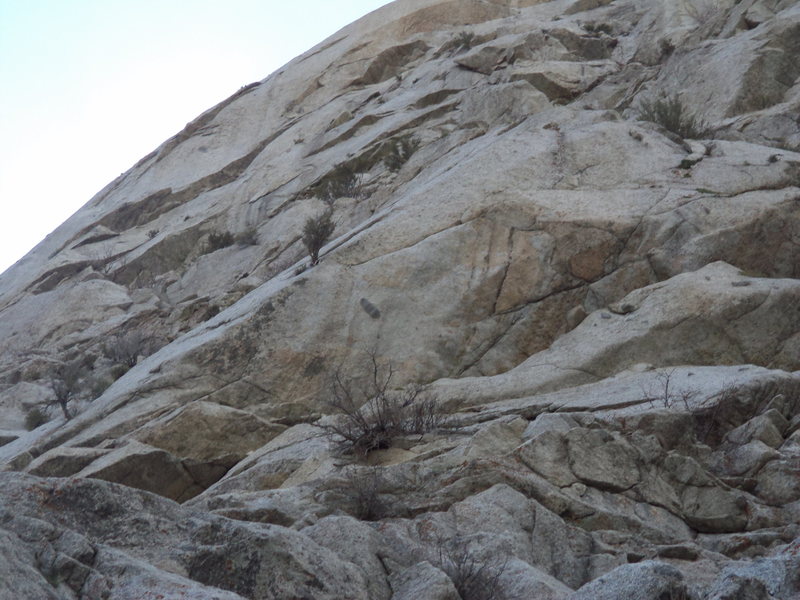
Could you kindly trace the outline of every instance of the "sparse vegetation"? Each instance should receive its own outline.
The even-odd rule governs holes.
[[[213,232],[209,234],[206,246],[206,253],[211,253],[230,246],[234,244],[234,235],[228,231],[223,232]]]
[[[374,354],[370,354],[363,374],[353,377],[347,377],[339,370],[333,375],[326,404],[339,413],[332,421],[318,426],[338,442],[341,453],[363,456],[374,450],[389,448],[397,438],[408,435],[421,435],[437,429],[443,424],[444,418],[434,399],[428,395],[425,387],[416,385],[407,386],[404,390],[392,390],[390,386],[393,375],[392,365],[382,365]]]
[[[363,177],[346,164],[339,164],[316,185],[318,196],[331,207],[338,198],[351,198],[360,199],[364,197],[363,184]]]
[[[247,246],[258,245],[258,231],[256,227],[251,227],[236,235],[235,238],[236,243],[241,246]]]
[[[449,576],[462,600],[503,600],[506,596],[498,585],[499,579],[506,570],[507,562],[488,562],[481,560],[470,550],[466,540],[456,538],[446,541],[439,541],[437,549],[436,565]]]
[[[599,22],[601,23],[587,23],[583,25],[584,28],[587,32],[597,34],[603,33],[609,35],[613,35],[613,26],[608,23]]]
[[[107,375],[103,376],[92,377],[90,380],[90,396],[92,400],[99,398],[112,383],[116,380]]]
[[[118,364],[111,368],[109,375],[113,378],[114,382],[115,381],[120,378],[127,373],[131,369],[126,365],[122,364]]]
[[[457,50],[467,50],[471,49],[473,44],[475,41],[475,35],[473,32],[463,31],[456,35],[454,44]]]
[[[332,211],[329,209],[316,217],[311,217],[307,219],[304,225],[302,240],[309,254],[311,267],[319,263],[319,253],[334,231],[335,225],[332,219]]]
[[[65,419],[69,420],[72,416],[69,410],[69,403],[79,394],[81,380],[85,375],[85,368],[81,359],[75,359],[59,366],[52,370],[50,376],[50,387],[53,393],[54,397],[51,403],[58,404],[64,415]]]
[[[705,25],[715,17],[719,12],[719,8],[714,0],[694,0],[694,3],[686,3],[686,13],[700,25]]]
[[[159,231],[158,229],[152,229],[147,232],[148,239],[152,240],[153,239],[158,235]]]
[[[644,390],[644,400],[652,404],[660,403],[665,408],[669,408],[681,404],[686,411],[691,410],[690,403],[700,394],[695,390],[680,388],[676,388],[672,381],[675,371],[676,370],[660,371],[656,376],[656,385]]]
[[[687,108],[676,94],[668,97],[663,96],[651,101],[647,99],[640,101],[638,111],[640,120],[653,122],[682,138],[699,138],[704,136],[708,129],[707,125],[690,114]]]
[[[139,332],[134,331],[126,334],[117,336],[105,345],[104,352],[107,358],[118,364],[124,365],[130,368],[136,365],[139,357],[147,354],[149,343],[145,336]]]
[[[724,420],[719,417],[729,411],[732,405],[738,404],[738,397],[741,392],[738,385],[730,381],[724,383],[721,390],[705,401],[703,406],[694,411],[697,439],[704,444],[715,445],[722,441],[723,432],[728,429],[719,422]]]
[[[405,135],[396,140],[390,142],[390,148],[383,160],[384,164],[393,172],[398,172],[401,168],[418,149],[420,144],[419,140],[410,135]]]
[[[380,492],[385,483],[381,467],[369,467],[363,468],[351,467],[346,471],[345,478],[344,494],[352,507],[352,513],[354,517],[367,521],[374,521],[386,516],[386,504],[380,497]]]
[[[49,421],[49,417],[43,409],[39,407],[33,407],[27,412],[25,420],[25,426],[28,431],[32,431],[41,425]]]

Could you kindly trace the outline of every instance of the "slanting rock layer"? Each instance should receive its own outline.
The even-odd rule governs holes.
[[[398,0],[352,24],[278,71],[210,109],[112,183],[0,278],[0,597],[83,600],[147,598],[437,600],[539,599],[558,600],[796,600],[800,594],[800,5],[792,0]],[[302,240],[305,222],[329,211],[336,228],[312,266]],[[58,395],[73,419],[45,406]]]

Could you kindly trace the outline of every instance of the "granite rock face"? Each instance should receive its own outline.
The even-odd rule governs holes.
[[[34,598],[202,598],[465,598],[796,598],[800,593],[800,123],[800,6],[789,0],[592,0],[398,0],[352,24],[277,71],[201,115],[114,181],[0,278],[0,539],[2,594]],[[301,241],[305,222],[329,209],[336,229],[313,266]],[[658,102],[679,112],[694,128],[641,119]],[[366,422],[371,443],[353,454],[337,435]],[[68,387],[70,421],[54,410],[39,418],[31,412]],[[400,407],[411,383],[428,386],[412,404]]]

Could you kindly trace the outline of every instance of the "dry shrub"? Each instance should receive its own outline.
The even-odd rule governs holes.
[[[367,521],[375,521],[385,516],[387,507],[380,495],[380,491],[385,486],[385,481],[381,467],[369,467],[363,468],[351,467],[346,471],[345,478],[344,494],[351,508],[353,517]]]
[[[421,435],[439,428],[445,420],[434,398],[430,396],[424,386],[411,385],[401,390],[392,390],[390,386],[393,373],[391,365],[382,365],[374,354],[370,354],[365,366],[363,375],[352,377],[346,376],[339,370],[332,376],[329,394],[325,404],[340,414],[330,422],[318,426],[336,440],[342,453],[363,456],[374,450],[390,448],[396,438],[408,435]]]
[[[435,561],[440,569],[447,574],[460,596],[464,600],[504,600],[506,597],[498,583],[506,569],[507,561],[497,562],[489,562],[479,559],[474,552],[470,550],[466,540],[457,537],[446,541],[440,540],[437,544]]]
[[[654,122],[682,138],[688,138],[695,139],[703,137],[708,131],[708,126],[692,115],[677,95],[662,96],[653,100],[640,100],[638,111],[640,120]]]

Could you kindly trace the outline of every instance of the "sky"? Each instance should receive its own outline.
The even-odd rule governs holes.
[[[13,264],[106,185],[204,111],[253,81],[258,81],[346,25],[385,4],[388,0],[109,0],[0,0],[0,273]]]

